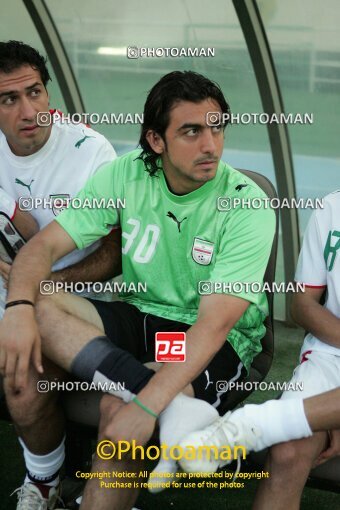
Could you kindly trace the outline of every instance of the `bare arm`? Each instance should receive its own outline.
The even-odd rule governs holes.
[[[74,250],[76,246],[73,240],[57,222],[54,221],[46,227],[32,238],[19,252],[12,266],[9,281],[9,287],[7,301],[11,301],[21,299],[26,299],[35,302],[39,289],[40,281],[48,278],[50,274],[53,263],[60,258]]]
[[[39,231],[39,227],[36,221],[31,214],[25,211],[21,211],[21,210],[17,208],[14,216],[12,219],[13,223],[25,240],[29,240],[32,237]]]
[[[325,342],[326,343],[340,348],[340,320],[328,310],[322,306],[319,302],[325,289],[324,287],[320,288],[314,288],[306,287],[305,292],[298,293],[293,296],[291,312],[292,316],[296,323],[303,327],[307,331],[311,332],[315,337]]]
[[[48,279],[53,262],[75,249],[75,243],[59,224],[54,221],[30,240],[19,252],[14,262],[10,275],[7,302],[26,299],[30,301],[35,302],[39,289],[40,281]],[[9,386],[18,389],[26,387],[28,368],[31,357],[34,365],[38,372],[43,373],[41,358],[41,342],[35,318],[35,311],[33,307],[28,305],[19,305],[7,309],[0,324],[0,370],[8,379]]]
[[[95,251],[77,263],[58,271],[52,272],[51,279],[55,281],[68,282],[72,282],[85,281],[89,282],[104,281],[122,273],[121,260],[121,229],[115,229],[110,234],[103,238],[101,246]]]

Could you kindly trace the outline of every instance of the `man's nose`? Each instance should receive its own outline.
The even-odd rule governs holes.
[[[201,140],[201,148],[202,152],[206,153],[208,152],[212,154],[214,153],[216,148],[214,136],[211,129],[207,128],[203,130]]]
[[[21,98],[20,107],[20,111],[22,120],[33,120],[35,117],[37,112],[36,111],[34,107],[29,98],[26,97],[22,97],[24,98]]]

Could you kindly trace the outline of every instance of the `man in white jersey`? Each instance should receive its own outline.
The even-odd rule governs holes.
[[[299,259],[295,277],[296,281],[305,284],[305,292],[294,295],[292,306],[292,314],[295,321],[307,331],[301,351],[300,364],[295,370],[291,381],[295,387],[303,385],[303,390],[284,392],[280,402],[268,402],[259,408],[255,406],[247,406],[202,431],[186,437],[182,445],[201,445],[209,437],[209,443],[219,445],[223,442],[235,442],[236,437],[239,444],[248,444],[250,450],[259,450],[272,444],[300,437],[306,437],[306,439],[281,444],[271,449],[267,461],[266,468],[271,474],[269,479],[261,482],[254,505],[254,509],[298,509],[303,488],[311,468],[321,462],[340,454],[340,430],[332,430],[329,436],[324,432],[318,431],[311,438],[308,426],[301,416],[302,400],[328,391],[340,386],[340,190],[327,195],[324,199],[324,208],[314,211],[307,227]],[[219,463],[213,461],[209,463],[201,462],[182,461],[182,465],[187,470],[199,471],[210,464],[212,470],[216,470]],[[321,306],[320,301],[326,292],[325,304]],[[250,431],[259,430],[259,435]],[[284,423],[281,417],[285,414]]]
[[[303,391],[288,391],[283,393],[282,399],[307,398],[340,386],[340,192],[338,191],[324,197],[324,208],[314,211],[306,230],[295,276],[296,281],[304,283],[306,287],[305,293],[298,293],[294,298],[292,305],[292,316],[296,322],[309,332],[306,336],[301,350],[300,365],[295,369],[292,380],[293,383],[303,383]],[[267,462],[267,466],[271,473],[270,480],[261,483],[253,508],[264,509],[299,508],[302,491],[311,468],[325,449],[329,449],[329,437],[326,432],[318,432],[310,438],[272,447]],[[334,429],[330,435],[332,443],[339,444],[340,432]],[[326,297],[324,306],[318,304],[325,291]]]
[[[0,368],[6,373],[13,388],[25,386],[26,371],[11,370],[14,363],[19,366],[27,364],[27,355],[40,344],[39,327],[45,355],[78,378],[96,383],[124,383],[124,390],[103,397],[99,437],[116,442],[123,439],[143,444],[149,439],[159,418],[161,444],[174,445],[188,432],[214,420],[222,398],[228,399],[229,395],[221,395],[216,383],[219,379],[239,380],[245,377],[254,357],[261,349],[261,339],[266,331],[263,322],[269,308],[264,293],[255,293],[247,285],[238,290],[230,282],[262,282],[272,244],[275,227],[275,213],[264,207],[265,194],[254,182],[221,161],[224,125],[217,117],[230,111],[220,88],[202,75],[190,71],[168,73],[151,89],[146,102],[140,143],[143,150],[133,151],[105,166],[90,180],[78,195],[78,199],[120,197],[126,198],[126,207],[119,213],[111,207],[91,211],[68,208],[21,250],[14,264],[9,284],[8,306],[0,330]],[[118,222],[122,226],[123,248],[123,276],[128,285],[146,281],[147,289],[121,293],[122,302],[100,304],[69,295],[39,300],[35,311],[38,283],[49,270],[50,264],[76,247],[81,248],[106,234],[109,226]],[[131,509],[138,492],[138,487],[120,491],[101,489],[95,478],[87,484],[81,508],[89,510]],[[186,360],[182,363],[164,363],[157,373],[141,363],[155,360],[155,333],[186,332]],[[219,196],[262,200],[263,207],[257,209],[236,207],[226,212],[217,207]],[[155,492],[161,490],[167,473],[174,473],[177,468],[174,458],[161,458],[151,485]],[[125,471],[131,468],[138,477],[139,463],[124,460],[116,465],[98,458],[93,469],[97,471]],[[16,348],[14,339],[18,335],[27,350],[23,353]],[[23,272],[29,275],[24,288],[20,282]],[[37,359],[34,366],[40,374],[42,366]],[[132,480],[127,476],[119,480],[128,483]]]
[[[102,164],[114,159],[116,154],[110,143],[101,135],[84,125],[63,124],[57,121],[46,127],[38,126],[38,112],[48,112],[49,97],[45,87],[50,79],[45,60],[35,49],[18,41],[0,42],[0,152],[1,162],[0,185],[0,206],[27,239],[36,222],[41,229],[53,220],[61,210],[60,204],[72,199],[87,180]],[[35,377],[31,377],[25,391],[13,393],[7,389],[7,403],[23,445],[27,471],[25,483],[19,492],[18,510],[34,502],[29,508],[41,508],[47,497],[55,503],[59,492],[58,472],[64,458],[63,420],[61,414],[51,414],[46,419],[50,432],[48,440],[44,441],[45,420],[42,426],[44,399],[37,391]],[[75,250],[57,262],[53,267],[53,273],[49,279],[62,282],[95,281],[106,279],[120,272],[120,232],[114,231],[100,243],[93,243],[84,250]],[[48,378],[55,376],[62,379],[66,375],[59,369],[51,364],[46,366]],[[0,261],[0,271],[6,278],[11,266]],[[20,211],[20,204],[31,210],[32,217],[26,212]],[[45,199],[47,206],[35,204],[37,199]]]

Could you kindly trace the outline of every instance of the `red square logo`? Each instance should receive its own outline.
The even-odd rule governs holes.
[[[186,347],[185,343],[186,339],[186,332],[157,332],[155,339],[155,362],[184,362],[186,358]]]

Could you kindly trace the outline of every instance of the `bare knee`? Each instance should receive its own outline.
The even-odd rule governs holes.
[[[4,389],[7,403],[11,417],[16,424],[22,427],[30,427],[43,418],[49,416],[54,410],[59,397],[57,392],[51,388],[51,381],[62,381],[68,379],[68,374],[49,360],[44,357],[43,364],[45,370],[43,375],[38,374],[34,368],[30,365],[26,389],[17,391],[7,385],[6,379],[4,379]]]
[[[270,450],[268,459],[272,468],[280,468],[290,473],[295,472],[299,473],[305,470],[309,471],[310,470],[314,460],[322,450],[325,444],[326,437],[325,433],[321,435],[317,434],[310,438],[282,443],[272,447]]]
[[[32,426],[50,413],[52,408],[56,405],[57,397],[54,392],[47,391],[42,393],[37,392],[37,385],[41,384],[45,384],[45,381],[38,381],[38,378],[31,378],[28,383],[25,389],[17,392],[7,388],[5,389],[6,399],[10,414],[15,423],[22,428],[28,427]]]

